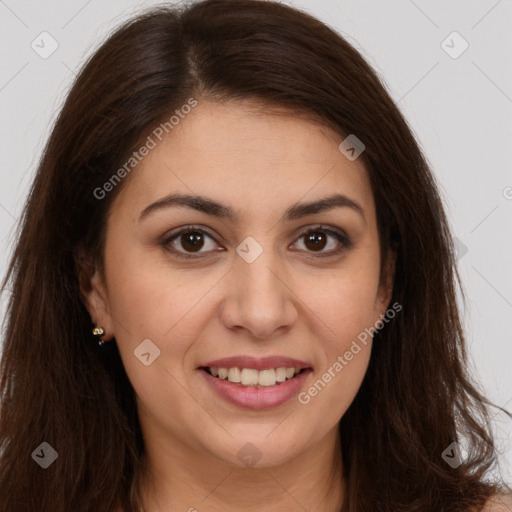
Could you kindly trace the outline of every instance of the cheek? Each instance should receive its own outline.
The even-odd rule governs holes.
[[[195,403],[184,389],[184,384],[190,377],[190,354],[215,309],[210,296],[220,277],[217,272],[206,272],[177,270],[158,257],[142,256],[126,247],[121,257],[110,259],[109,290],[110,311],[115,325],[116,339],[125,370],[140,400],[150,407],[158,409],[159,404],[172,402],[175,412],[182,407],[184,413],[190,415]],[[153,362],[146,366],[137,355],[150,352],[149,360]],[[144,342],[149,348],[143,352],[140,348]],[[157,355],[153,360],[153,353]]]
[[[327,425],[334,425],[342,418],[353,401],[360,387],[367,370],[371,351],[371,340],[365,345],[358,342],[349,345],[345,351],[334,359],[330,361],[328,365],[320,370],[315,377],[298,397],[298,401],[304,408],[305,414],[313,417],[321,415],[323,423]]]
[[[375,315],[375,303],[378,286],[378,273],[376,268],[370,263],[361,262],[353,265],[350,269],[346,267],[334,273],[316,279],[316,283],[311,283],[303,296],[308,297],[306,303],[318,321],[317,327],[321,329],[325,350],[331,357],[344,352],[349,349],[351,342],[367,329],[373,326],[376,320]]]
[[[198,416],[197,421],[201,421],[196,403],[185,388],[186,374],[184,361],[193,341],[198,338],[200,329],[198,315],[203,310],[200,300],[213,285],[191,273],[180,273],[149,258],[139,258],[136,253],[125,250],[122,257],[110,260],[109,289],[110,312],[115,325],[116,339],[123,365],[137,396],[141,414],[164,417],[175,430],[184,429],[178,418]],[[171,419],[165,411],[167,407],[174,412]],[[142,355],[148,353],[148,358]]]
[[[357,393],[368,367],[371,353],[372,333],[371,327],[375,325],[375,299],[378,282],[378,275],[374,268],[369,264],[353,267],[351,272],[341,272],[321,280],[322,288],[309,287],[307,304],[314,314],[310,318],[316,318],[315,330],[317,339],[321,346],[321,355],[315,378],[299,398],[299,402],[309,408],[326,411],[326,422],[336,422],[343,416]]]
[[[110,268],[107,268],[108,275],[110,312],[122,336],[162,339],[180,319],[184,318],[197,302],[208,290],[204,280],[194,272],[184,272],[171,268],[158,253],[162,249],[156,248],[151,251],[137,250],[134,243],[131,247],[126,245],[115,248],[113,243],[110,252],[110,258],[106,260]]]
[[[317,341],[322,346],[319,352],[319,363],[314,376],[309,385],[298,398],[300,403],[311,411],[322,411],[326,424],[335,423],[342,417],[356,396],[367,370],[371,354],[372,332],[371,328],[374,324],[374,306],[376,282],[374,278],[353,273],[350,278],[329,279],[325,281],[324,293],[316,295],[310,303],[317,320],[315,328]]]

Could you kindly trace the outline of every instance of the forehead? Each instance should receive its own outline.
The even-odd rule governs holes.
[[[291,113],[277,115],[252,102],[217,103],[200,99],[198,105],[187,115],[183,117],[161,141],[152,136],[156,144],[131,173],[118,198],[117,208],[127,208],[140,214],[148,204],[172,193],[207,196],[229,206],[239,223],[256,213],[281,214],[291,205],[301,202],[308,202],[338,193],[354,199],[373,217],[374,206],[369,177],[361,158],[351,162],[339,151],[338,146],[344,137],[324,126]]]

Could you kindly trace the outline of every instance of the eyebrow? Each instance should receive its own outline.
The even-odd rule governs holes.
[[[196,210],[211,216],[235,222],[240,221],[240,213],[232,208],[207,197],[203,196],[174,193],[160,199],[144,208],[139,217],[139,221],[159,210],[174,207],[184,207]],[[336,208],[347,207],[352,209],[362,216],[363,220],[366,221],[364,210],[360,204],[356,201],[343,194],[336,194],[310,202],[300,203],[294,204],[287,209],[283,217],[287,222],[296,220],[306,216],[322,212]]]

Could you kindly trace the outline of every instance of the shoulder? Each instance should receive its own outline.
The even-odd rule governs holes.
[[[501,495],[496,495],[488,500],[481,512],[512,512],[512,494],[499,494]]]

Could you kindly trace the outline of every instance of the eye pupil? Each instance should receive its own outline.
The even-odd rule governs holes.
[[[183,247],[187,250],[192,249],[192,250],[197,249],[201,249],[203,243],[204,245],[204,240],[202,240],[202,234],[196,231],[191,232],[187,232],[181,236],[181,242]]]
[[[308,246],[308,243],[313,243],[312,248],[315,249],[320,249],[320,250],[324,248],[326,244],[326,238],[324,234],[319,234],[319,232],[315,232],[308,235],[306,235],[306,246]]]

